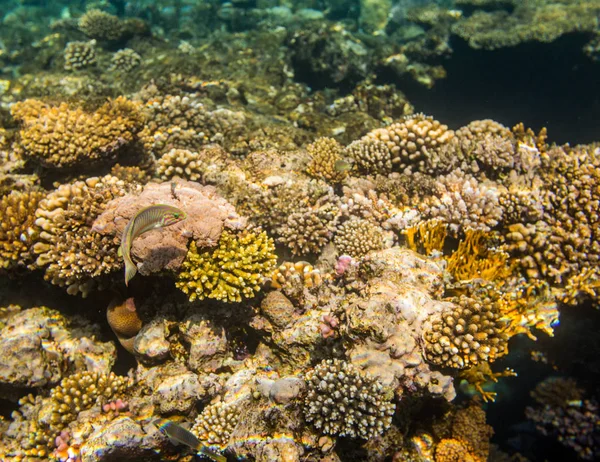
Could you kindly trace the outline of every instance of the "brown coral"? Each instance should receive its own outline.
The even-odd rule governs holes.
[[[20,264],[27,264],[31,257],[30,249],[40,230],[34,225],[35,217],[35,212],[44,195],[43,191],[29,190],[24,192],[13,191],[8,195],[0,198],[0,267],[7,268]]]
[[[23,154],[47,167],[56,168],[77,166],[113,157],[121,148],[135,141],[137,132],[142,128],[143,120],[138,105],[121,96],[104,104],[96,111],[91,113],[79,108],[72,108],[66,102],[54,107],[37,100],[27,100],[15,104],[10,111],[21,124],[20,137],[17,147]]]
[[[383,231],[380,227],[365,219],[354,217],[339,226],[334,241],[339,254],[349,255],[356,258],[362,257],[372,251],[383,249],[386,245]]]
[[[124,31],[124,27],[119,18],[115,16],[97,9],[92,9],[88,11],[79,19],[78,24],[79,29],[86,35],[91,38],[106,40],[118,40],[122,35]]]
[[[311,158],[306,170],[309,175],[326,181],[333,184],[340,183],[347,175],[347,170],[343,169],[340,164],[343,160],[342,156],[343,148],[334,138],[321,137],[316,140],[307,146],[307,150]]]

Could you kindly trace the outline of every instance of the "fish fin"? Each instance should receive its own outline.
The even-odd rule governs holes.
[[[225,462],[227,461],[226,457],[216,453],[205,447],[201,447],[198,451],[197,454],[199,455],[203,455],[217,462]]]
[[[135,264],[130,260],[128,262],[126,259],[125,264],[125,282],[126,286],[128,286],[128,282],[134,277],[137,272],[137,268]]]

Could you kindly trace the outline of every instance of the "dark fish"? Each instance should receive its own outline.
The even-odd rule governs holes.
[[[121,245],[119,249],[119,255],[122,255],[125,265],[125,284],[127,285],[137,272],[137,268],[131,259],[130,252],[133,241],[135,238],[153,229],[169,226],[179,222],[187,218],[186,213],[178,208],[170,205],[162,204],[158,204],[143,208],[133,216],[125,228],[122,235]]]
[[[195,435],[181,426],[171,421],[164,419],[156,419],[154,423],[162,433],[166,436],[173,442],[185,445],[193,449],[197,453],[208,457],[217,462],[226,462],[226,458],[223,456],[215,453],[204,446],[202,444]]]

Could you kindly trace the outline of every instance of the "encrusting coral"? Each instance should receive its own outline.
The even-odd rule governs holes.
[[[238,302],[245,298],[253,297],[268,274],[275,268],[276,262],[275,247],[272,239],[267,236],[265,232],[257,233],[249,231],[238,234],[234,234],[228,231],[223,231],[216,248],[199,251],[195,243],[191,243],[188,253],[177,276],[176,286],[189,296],[190,300],[209,298],[230,302]]]
[[[379,435],[390,426],[395,407],[391,400],[391,393],[386,395],[384,388],[375,378],[366,373],[362,372],[350,363],[338,360],[327,360],[322,362],[306,374],[305,378],[308,390],[304,402],[304,410],[307,421],[312,423],[318,430],[326,434],[355,437],[367,439]]]
[[[13,191],[9,194],[0,198],[0,267],[7,268],[27,264],[32,258],[31,247],[40,231],[35,225],[35,212],[39,203],[45,195],[41,190],[29,190],[24,192],[18,191]]]
[[[55,106],[50,106],[38,100],[29,99],[15,104],[11,109],[12,116],[21,123],[20,137],[16,147],[25,157],[36,161],[46,167],[53,168],[83,166],[95,161],[112,158],[123,148],[136,140],[136,134],[142,128],[143,118],[139,105],[122,97],[109,101],[93,112],[88,112],[79,107],[74,108],[65,103]]]

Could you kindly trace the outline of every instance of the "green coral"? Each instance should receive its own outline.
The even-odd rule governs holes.
[[[260,288],[265,276],[275,269],[276,261],[275,249],[273,240],[267,236],[265,232],[257,233],[249,232],[235,234],[225,230],[221,235],[217,248],[199,251],[194,241],[192,243],[177,279],[176,286],[189,296],[190,301],[207,298],[230,302],[240,302],[243,297],[252,297]]]

